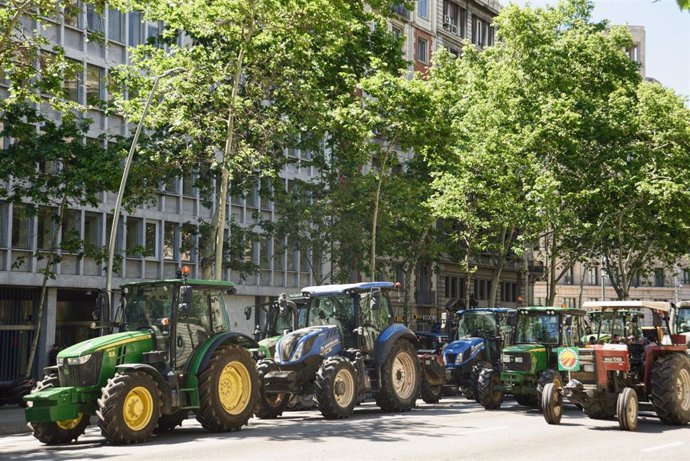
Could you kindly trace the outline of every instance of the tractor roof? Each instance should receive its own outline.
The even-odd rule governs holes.
[[[667,312],[671,310],[671,304],[667,302],[637,301],[588,301],[583,303],[582,307],[585,309],[597,311],[608,310],[631,309],[636,309],[645,308],[655,310],[659,310]]]
[[[341,284],[316,286],[312,286],[304,288],[300,291],[306,296],[318,296],[353,293],[367,291],[373,289],[392,289],[397,286],[392,282],[363,282],[365,283]]]
[[[230,289],[235,287],[235,283],[225,281],[194,279],[187,279],[186,282],[187,285],[210,288],[225,289]],[[122,288],[129,287],[139,287],[152,286],[176,284],[182,285],[185,281],[182,279],[164,279],[162,280],[156,280],[140,282],[129,282],[121,285]]]
[[[690,308],[690,300],[683,300],[685,301],[680,301],[677,305],[678,308]]]
[[[456,314],[459,316],[463,315],[469,312],[477,312],[500,313],[505,313],[516,312],[516,309],[512,308],[506,308],[498,307],[496,308],[481,308],[465,309],[457,311]]]
[[[518,308],[517,311],[522,314],[536,313],[557,314],[562,314],[582,316],[586,315],[586,311],[582,309],[575,308],[561,307],[539,306],[531,306],[527,307]]]

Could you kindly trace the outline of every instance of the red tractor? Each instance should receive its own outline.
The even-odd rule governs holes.
[[[636,429],[639,409],[654,411],[665,425],[684,425],[690,421],[690,362],[688,358],[686,341],[682,335],[666,334],[671,331],[668,322],[672,304],[665,302],[628,301],[584,302],[583,309],[605,313],[612,313],[615,318],[617,311],[636,309],[648,309],[665,320],[666,328],[658,325],[652,328],[640,328],[636,325],[625,325],[626,330],[622,336],[616,335],[607,344],[589,344],[583,347],[562,347],[558,349],[558,367],[561,372],[567,372],[569,381],[563,388],[551,382],[545,386],[542,395],[542,410],[544,417],[549,424],[560,424],[563,398],[583,408],[585,413],[592,419],[613,419],[617,417],[621,429],[631,431]],[[636,332],[641,332],[644,336],[636,337]]]

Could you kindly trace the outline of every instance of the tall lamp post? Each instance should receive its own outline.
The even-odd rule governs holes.
[[[119,222],[119,218],[124,192],[137,143],[144,121],[160,79],[184,70],[185,69],[177,68],[170,69],[155,77],[153,84],[136,129],[125,163],[113,214],[108,250],[108,262],[106,276],[106,291],[108,303],[108,307],[107,311],[109,317],[113,299],[112,296],[112,279],[114,254],[117,235],[117,229]]]

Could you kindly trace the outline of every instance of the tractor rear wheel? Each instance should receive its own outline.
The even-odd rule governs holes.
[[[442,392],[442,385],[431,385],[422,381],[420,393],[422,400],[426,403],[430,404],[439,403]]]
[[[560,389],[555,383],[547,383],[544,387],[542,393],[542,400],[541,405],[543,416],[548,424],[556,425],[560,423],[562,415],[562,394]]]
[[[381,379],[380,388],[376,394],[376,403],[383,411],[394,411],[398,412],[407,411],[414,407],[421,383],[421,377],[419,359],[412,344],[405,340],[398,340],[391,349],[381,367],[380,373]]]
[[[672,425],[684,425],[690,421],[690,361],[685,354],[677,353],[672,353],[665,355],[659,356],[652,368],[651,389],[652,402],[658,416],[663,424]]]
[[[259,397],[258,378],[255,362],[247,350],[237,345],[221,345],[214,351],[207,367],[199,375],[199,395],[200,407],[196,412],[197,419],[205,429],[214,432],[236,431],[246,424],[251,417]]]
[[[89,416],[79,413],[78,417],[74,419],[54,422],[34,422],[29,424],[36,439],[43,443],[50,445],[60,444],[69,442],[73,440],[77,440],[79,436],[83,434],[89,423]],[[38,383],[31,393],[35,393],[48,388],[59,386],[59,380],[57,375],[52,374],[45,376],[43,380]],[[29,405],[34,404],[29,401]]]
[[[493,368],[485,368],[480,372],[477,387],[477,392],[480,404],[487,410],[496,409],[500,408],[505,394],[501,391],[496,389],[500,384],[500,374],[498,370]]]
[[[315,386],[315,394],[317,405],[325,419],[341,419],[349,417],[352,413],[357,403],[357,378],[355,368],[349,360],[343,357],[331,357],[323,362],[316,375]]]
[[[98,402],[99,407],[97,414],[99,419],[98,424],[105,439],[114,444],[126,444],[142,442],[150,438],[157,426],[160,415],[161,400],[160,391],[153,377],[144,371],[131,371],[124,373],[116,373],[114,377],[108,380],[106,385],[102,390],[102,395]]]
[[[629,431],[635,431],[637,426],[638,418],[638,400],[636,392],[631,387],[626,387],[619,395],[617,399],[617,416],[620,428]]]
[[[259,396],[254,413],[259,419],[274,419],[281,415],[287,406],[289,399],[288,393],[267,393],[264,386],[263,379],[269,372],[278,370],[278,366],[273,360],[267,359],[262,359],[257,364],[257,370],[259,381]]]

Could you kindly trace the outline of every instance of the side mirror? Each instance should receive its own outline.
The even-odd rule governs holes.
[[[370,306],[371,310],[376,310],[380,309],[381,303],[381,291],[377,291],[372,293],[370,301]]]
[[[252,313],[252,307],[254,306],[246,306],[244,310],[244,315],[246,320],[250,320]]]
[[[108,304],[108,297],[105,291],[100,291],[97,297],[94,309],[92,312],[92,319],[96,321],[101,320],[104,312],[107,308]]]
[[[187,285],[180,286],[179,297],[180,301],[178,307],[180,311],[187,312],[191,309],[193,290],[191,286]]]

